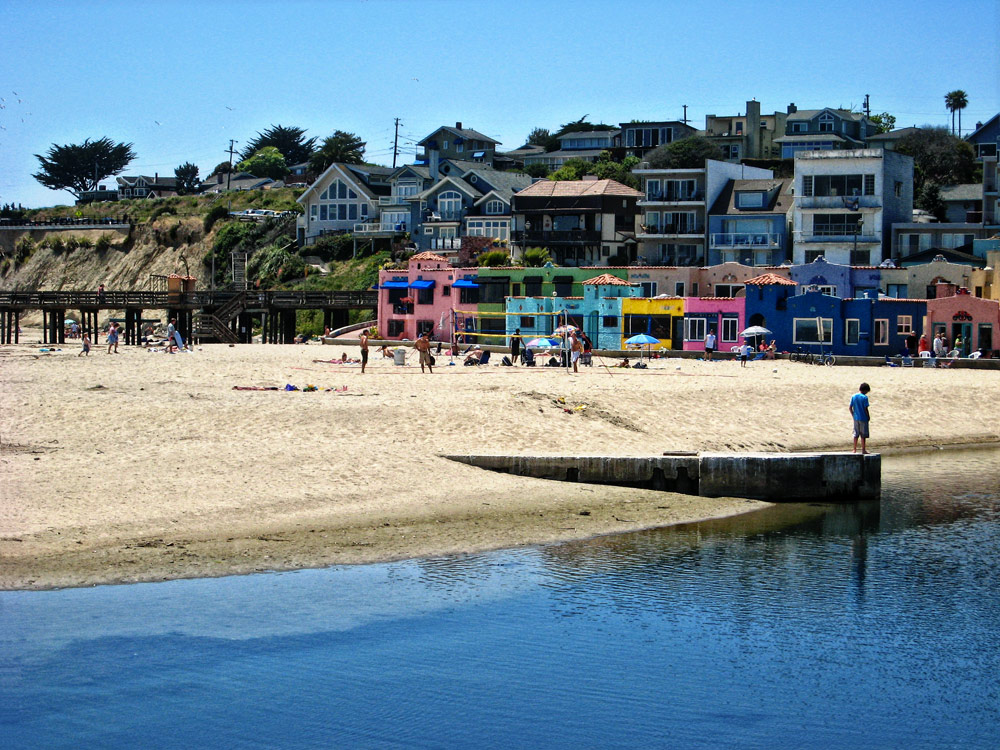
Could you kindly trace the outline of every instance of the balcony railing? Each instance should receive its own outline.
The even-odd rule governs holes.
[[[381,223],[376,222],[372,223],[363,223],[355,224],[352,231],[355,234],[380,234],[402,232],[407,231],[407,226],[405,222],[395,223]]]
[[[704,190],[696,190],[692,192],[662,191],[646,191],[645,202],[692,202],[704,200]]]
[[[463,217],[463,211],[433,211],[427,213],[425,217],[425,222],[451,222],[460,221]]]
[[[782,234],[741,233],[711,233],[710,238],[710,247],[717,249],[728,248],[748,248],[752,249],[777,248],[781,247]]]
[[[846,209],[865,208],[876,209],[882,207],[882,201],[879,196],[869,195],[854,195],[850,196],[796,196],[796,203],[799,208],[806,209]]]
[[[386,206],[409,205],[408,197],[412,199],[413,195],[391,195],[389,196],[380,196],[378,202],[380,206]]]
[[[529,244],[536,243],[543,245],[549,243],[596,243],[601,241],[601,232],[592,230],[553,230],[545,231],[531,230],[526,232],[522,231],[514,233],[514,242],[525,243]]]
[[[807,242],[827,242],[852,243],[856,240],[859,243],[877,243],[881,242],[881,235],[857,234],[840,232],[835,230],[822,230],[818,232],[803,233],[799,236],[801,240]]]
[[[646,224],[640,225],[640,236],[645,235],[704,235],[704,225],[681,223],[683,224]]]
[[[430,247],[433,250],[460,250],[462,246],[461,238],[436,238],[431,240]]]

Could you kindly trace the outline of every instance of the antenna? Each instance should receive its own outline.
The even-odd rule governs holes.
[[[397,157],[399,153],[398,143],[399,137],[399,132],[400,118],[396,117],[395,120],[395,133],[393,149],[393,169],[397,168],[396,167],[397,161]]]
[[[229,154],[229,170],[227,173],[227,193],[230,189],[231,184],[232,162],[234,150],[234,144],[239,142],[233,139],[230,139],[230,145],[227,153]]]
[[[689,121],[687,114],[688,105],[684,104],[686,105],[682,105],[683,107],[684,113],[683,117],[681,121],[686,125]]]

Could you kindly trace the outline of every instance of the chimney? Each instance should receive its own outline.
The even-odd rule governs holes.
[[[787,108],[787,114],[792,114],[797,112],[797,108],[795,104],[794,103],[790,103]]]
[[[456,122],[455,128],[459,130],[462,130],[462,122],[458,121],[460,122]]]
[[[154,172],[154,183],[158,183],[158,172]]]
[[[747,129],[745,136],[747,140],[747,147],[745,156],[752,158],[761,158],[760,117],[760,103],[754,99],[746,103]]]

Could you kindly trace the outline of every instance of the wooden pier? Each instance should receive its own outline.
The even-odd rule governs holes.
[[[139,344],[142,337],[142,326],[149,318],[147,311],[166,311],[167,320],[177,318],[177,329],[186,340],[251,343],[253,328],[258,322],[263,331],[263,343],[288,344],[294,342],[296,313],[300,310],[322,310],[325,326],[337,328],[347,324],[349,311],[354,309],[375,310],[377,306],[377,291],[246,291],[217,290],[211,291],[175,292],[127,291],[81,292],[77,291],[37,292],[0,291],[0,344],[18,343],[20,318],[26,311],[41,311],[43,318],[43,344],[65,344],[65,319],[70,312],[79,312],[81,330],[95,340],[100,331],[98,317],[103,312],[123,312],[122,343]]]

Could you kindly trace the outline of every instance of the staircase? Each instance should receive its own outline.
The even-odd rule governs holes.
[[[248,253],[244,252],[231,252],[232,275],[234,288],[240,291],[245,291],[247,287],[246,282],[246,265],[248,257]]]
[[[213,338],[223,343],[238,343],[238,337],[230,328],[228,324],[246,308],[246,295],[245,291],[241,291],[212,313],[200,312],[195,314],[193,323],[194,329],[194,336],[199,339],[209,339]]]

